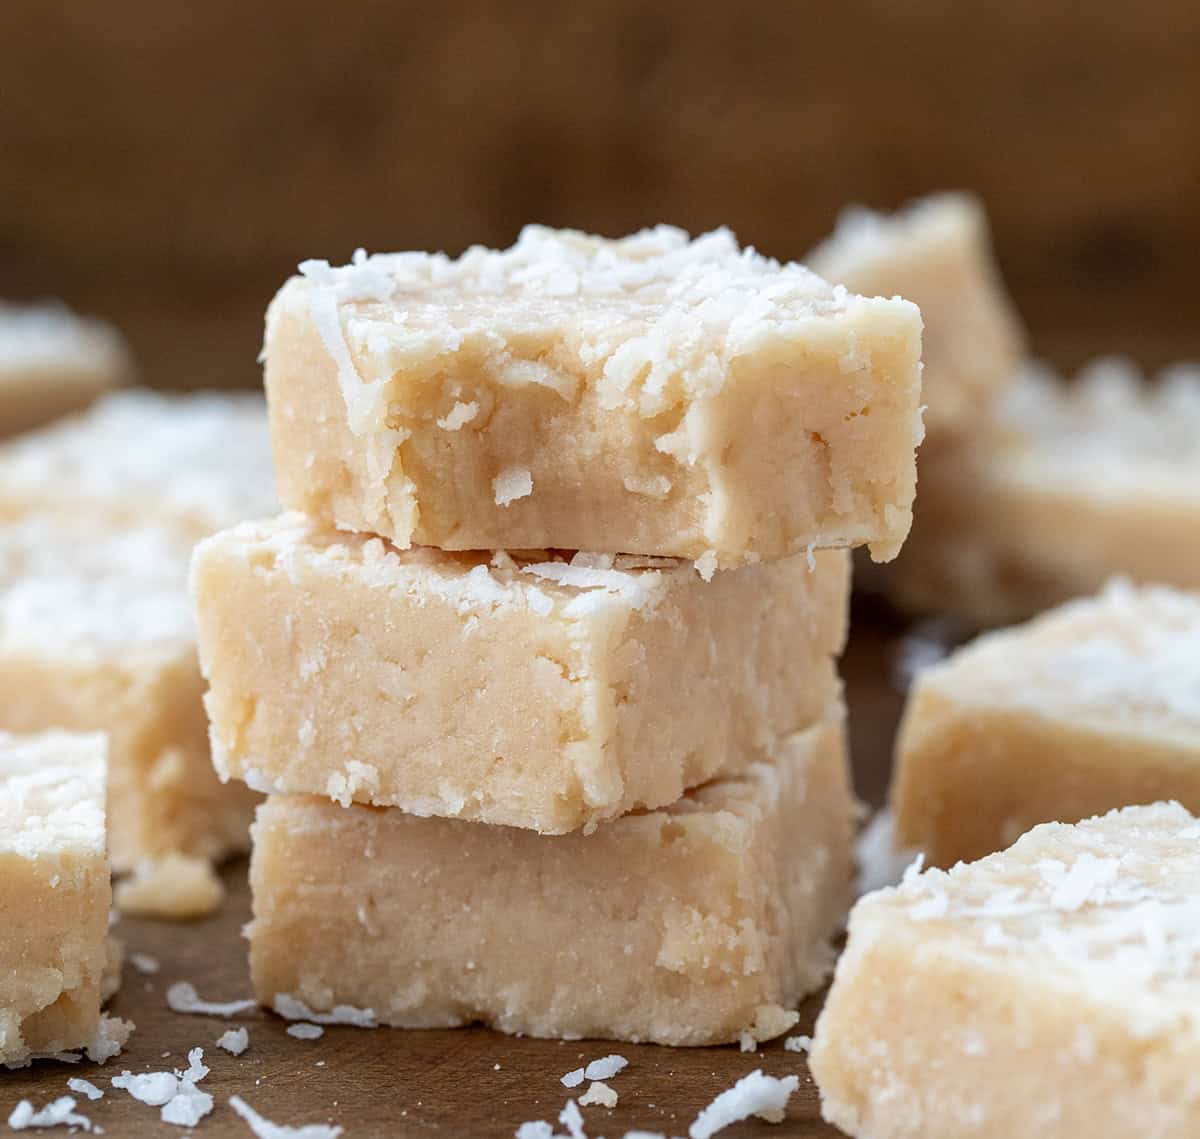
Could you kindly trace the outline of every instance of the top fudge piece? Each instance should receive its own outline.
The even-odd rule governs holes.
[[[981,856],[1003,847],[1038,822],[1074,820],[1130,804],[1176,799],[1200,811],[1200,597],[1164,588],[1135,589],[1116,582],[1099,597],[1074,602],[1027,625],[987,635],[918,675],[898,737],[893,797],[898,841],[903,847],[922,850],[938,866]]]
[[[282,502],[345,530],[377,533],[402,548],[418,543],[448,549],[553,548],[686,557],[711,567],[778,558],[807,548],[869,544],[878,561],[895,556],[910,526],[920,422],[920,312],[908,301],[855,297],[797,265],[783,265],[739,247],[726,230],[693,240],[665,226],[616,241],[529,226],[508,251],[473,248],[458,259],[420,253],[362,256],[341,269],[311,260],[277,295],[266,316],[265,369],[276,468]]]
[[[276,509],[264,404],[259,397],[209,393],[170,397],[142,389],[112,394],[81,415],[13,441],[0,449],[0,519],[36,512],[86,512],[120,523],[167,523],[192,542],[216,530],[254,516],[271,514]]]
[[[1011,380],[1024,354],[1025,338],[1019,318],[1006,293],[991,252],[986,215],[977,198],[956,192],[922,199],[894,215],[881,215],[857,206],[843,212],[834,235],[810,254],[807,263],[821,275],[863,295],[902,295],[919,305],[925,322],[923,396],[927,404],[926,425],[935,437],[972,429],[991,398]]]
[[[1131,363],[1116,358],[1095,361],[1070,384],[1040,368],[1028,368],[996,404],[989,426],[971,445],[922,452],[920,507],[911,540],[885,577],[889,596],[904,609],[954,614],[982,626],[1023,619],[1065,600],[1095,592],[1112,575],[1200,590],[1200,506],[1195,489],[1200,483],[1200,369],[1176,364],[1148,383]]]
[[[821,1091],[824,1117],[853,1136],[887,1139],[1127,1138],[1192,1139],[1200,1129],[1200,823],[1175,803],[1120,810],[1076,825],[1040,825],[1002,853],[943,872],[910,873],[900,887],[865,896],[851,914],[848,942],[816,1031],[809,1064]]]
[[[97,1038],[100,1024],[101,984],[108,956],[108,913],[111,897],[105,838],[105,737],[58,732],[16,737],[0,731],[0,946],[0,1065],[22,1065],[36,1053],[66,1051],[88,1046]]]
[[[132,369],[125,344],[115,329],[99,321],[78,317],[57,303],[22,306],[0,303],[0,437],[28,430],[90,403],[102,392],[124,381]]]

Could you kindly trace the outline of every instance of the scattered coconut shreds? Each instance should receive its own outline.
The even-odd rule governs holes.
[[[73,1077],[68,1080],[68,1089],[84,1096],[91,1101],[99,1100],[105,1094],[102,1090],[90,1082],[81,1078]]]
[[[543,1120],[525,1122],[519,1125],[515,1133],[515,1139],[554,1139],[554,1131],[552,1125]]]
[[[64,1096],[55,1100],[39,1111],[35,1109],[29,1100],[21,1100],[9,1115],[8,1124],[12,1130],[23,1130],[32,1128],[73,1127],[80,1127],[89,1132],[93,1129],[90,1119],[73,1111],[77,1103],[73,1097]]]
[[[248,1030],[244,1027],[239,1027],[235,1029],[230,1029],[223,1033],[216,1041],[216,1045],[232,1055],[238,1056],[245,1052],[249,1044],[249,1037]]]
[[[602,1081],[610,1079],[621,1072],[628,1064],[628,1059],[615,1053],[592,1061],[584,1067],[577,1068],[561,1077],[560,1081],[566,1088],[573,1088],[581,1085],[585,1080],[594,1081]]]
[[[183,1071],[145,1073],[136,1075],[127,1071],[111,1080],[113,1087],[124,1090],[140,1102],[161,1108],[161,1118],[165,1123],[192,1128],[214,1109],[213,1097],[195,1086],[209,1074],[209,1068],[203,1064],[203,1050],[197,1046],[188,1052],[188,1068]]]
[[[719,1094],[697,1117],[690,1127],[688,1133],[689,1139],[708,1139],[726,1127],[755,1115],[769,1122],[776,1123],[783,1120],[787,1102],[799,1085],[799,1077],[794,1075],[780,1078],[765,1075],[759,1068],[742,1078],[731,1088]]]
[[[150,975],[157,974],[160,970],[160,962],[150,955],[138,952],[129,953],[129,961],[135,970],[144,975]]]
[[[373,1010],[356,1008],[348,1005],[336,1005],[328,1013],[319,1013],[311,1009],[303,1002],[287,994],[276,994],[273,1007],[276,1013],[287,1020],[307,1021],[319,1025],[347,1025],[365,1028],[374,1028],[378,1026]]]
[[[788,1037],[784,1040],[784,1049],[789,1052],[806,1053],[810,1050],[812,1043],[812,1037],[807,1035],[796,1035]]]
[[[594,1081],[578,1101],[581,1106],[589,1106],[596,1105],[611,1109],[616,1107],[619,1099],[618,1093],[602,1081]]]
[[[570,1139],[588,1139],[584,1130],[582,1115],[574,1099],[568,1099],[558,1118],[560,1123],[564,1126]]]
[[[317,1024],[305,1022],[300,1022],[290,1025],[286,1030],[288,1035],[294,1038],[302,1040],[315,1040],[324,1035],[324,1028]]]
[[[200,999],[196,989],[190,982],[183,981],[172,984],[167,990],[166,999],[168,1006],[176,1013],[214,1016],[219,1017],[231,1017],[241,1015],[256,1008],[258,1003],[252,999],[237,1000],[229,1002],[211,1002]]]
[[[756,1052],[758,1047],[758,1042],[754,1035],[750,1031],[744,1030],[740,1033],[739,1040],[740,1052]]]
[[[310,1124],[297,1127],[277,1124],[263,1118],[238,1096],[232,1096],[229,1101],[230,1106],[247,1124],[257,1139],[335,1139],[342,1134],[342,1126],[322,1124]]]

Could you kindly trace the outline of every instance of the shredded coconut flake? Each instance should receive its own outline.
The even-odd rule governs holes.
[[[580,1098],[578,1103],[582,1106],[602,1106],[609,1109],[616,1108],[620,1097],[617,1092],[602,1081],[594,1081]]]
[[[129,954],[129,960],[132,966],[140,973],[144,975],[150,975],[157,974],[160,970],[160,962],[152,956],[142,953],[135,952]]]
[[[274,1011],[284,1019],[308,1021],[315,1025],[347,1025],[364,1028],[376,1028],[378,1024],[373,1010],[344,1005],[336,1005],[328,1013],[320,1013],[313,1010],[303,1002],[287,994],[275,994]]]
[[[585,1069],[581,1067],[569,1072],[562,1076],[560,1082],[567,1088],[572,1089],[579,1086],[584,1082],[585,1076]]]
[[[76,1100],[68,1095],[55,1100],[39,1111],[35,1110],[31,1102],[27,1100],[21,1100],[9,1116],[8,1123],[11,1130],[22,1130],[31,1128],[80,1127],[89,1132],[93,1129],[90,1119],[74,1111]]]
[[[238,1056],[245,1052],[249,1044],[248,1030],[244,1027],[239,1027],[235,1029],[230,1029],[223,1033],[216,1041],[216,1045],[234,1056]]]
[[[582,1115],[574,1099],[568,1099],[558,1118],[560,1123],[564,1126],[570,1139],[587,1139],[586,1133],[584,1129]]]
[[[799,1085],[799,1077],[795,1075],[779,1078],[766,1075],[760,1070],[755,1070],[740,1080],[731,1088],[719,1094],[698,1116],[689,1129],[689,1139],[708,1139],[726,1127],[755,1115],[769,1122],[777,1123],[783,1120],[788,1101]]]
[[[320,1124],[311,1124],[299,1126],[290,1126],[273,1123],[260,1115],[238,1096],[232,1096],[229,1101],[230,1106],[246,1122],[257,1139],[335,1139],[343,1133],[342,1126]]]
[[[533,482],[530,470],[522,467],[510,467],[501,472],[493,481],[494,500],[498,506],[506,507],[512,502],[528,496],[532,494]]]
[[[286,1031],[289,1036],[302,1040],[315,1040],[324,1035],[324,1028],[317,1024],[301,1022],[289,1026]]]
[[[252,999],[246,999],[227,1002],[211,1002],[200,999],[196,989],[190,982],[180,981],[170,986],[166,994],[167,1005],[175,1012],[185,1014],[205,1015],[226,1018],[241,1015],[256,1008],[258,1003]]]
[[[91,1082],[81,1078],[73,1077],[68,1080],[68,1088],[76,1093],[84,1095],[88,1099],[94,1101],[103,1097],[104,1092]]]
[[[860,896],[899,883],[916,855],[914,851],[895,848],[895,821],[893,813],[888,809],[882,809],[875,814],[859,835],[855,848],[858,867],[856,894]]]
[[[749,1030],[744,1030],[740,1033],[739,1040],[739,1047],[741,1052],[746,1053],[752,1053],[757,1051],[758,1042],[753,1034]]]
[[[812,1036],[802,1034],[788,1037],[784,1041],[784,1049],[789,1052],[806,1053],[811,1049],[812,1043]]]

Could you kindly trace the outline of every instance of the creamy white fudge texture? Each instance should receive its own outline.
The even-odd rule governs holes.
[[[108,917],[111,895],[105,840],[105,741],[102,735],[58,732],[21,736],[0,732],[0,931],[0,1065],[21,1065],[37,1054],[83,1049],[95,1041],[100,1025],[101,985],[108,959]]]
[[[266,315],[265,372],[279,490],[283,503],[344,529],[377,533],[404,547],[416,543],[448,549],[553,548],[680,556],[724,566],[827,546],[869,545],[880,561],[894,557],[910,526],[920,419],[921,314],[906,300],[857,298],[797,265],[782,265],[740,247],[726,230],[694,239],[665,226],[616,241],[529,226],[509,250],[470,249],[458,259],[420,253],[362,256],[342,268],[311,260],[278,294]]]
[[[288,996],[320,1011],[351,1005],[379,1023],[413,1027],[453,1026],[480,1020],[507,1032],[565,1038],[604,1037],[691,1046],[737,1040],[743,1031],[769,1039],[795,1024],[794,1004],[821,984],[831,961],[830,940],[842,922],[850,889],[854,808],[839,716],[781,743],[771,762],[755,764],[738,777],[713,781],[665,809],[623,816],[587,835],[541,836],[525,830],[452,820],[418,818],[406,813],[298,796],[271,796],[261,808],[255,827],[251,873],[255,918],[248,929],[254,985],[260,1002],[286,1009]]]
[[[398,551],[378,538],[337,533],[295,513],[218,534],[196,548],[192,577],[216,768],[263,791],[303,792],[402,808],[417,814],[461,817],[561,834],[631,810],[673,803],[687,788],[751,763],[784,736],[819,721],[839,690],[835,661],[846,635],[849,568],[845,551],[821,551],[796,558],[721,571],[705,583],[690,562],[639,557],[471,554],[420,548]]]
[[[1115,583],[1097,597],[1071,603],[1024,626],[988,634],[917,676],[898,735],[893,800],[898,844],[924,851],[929,862],[946,866],[1003,848],[1036,823],[1075,820],[1127,805],[1174,798],[1200,811],[1200,596],[1164,588]]]
[[[909,875],[901,886],[865,896],[852,912],[848,942],[815,1033],[809,1064],[821,1092],[824,1117],[857,1139],[1011,1139],[1016,1136],[1062,1139],[1192,1138],[1200,1131],[1200,822],[1174,803],[1121,810],[1074,825],[1046,824],[1033,829],[1009,849],[974,863]]]

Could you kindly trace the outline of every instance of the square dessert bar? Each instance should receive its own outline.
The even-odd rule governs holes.
[[[606,822],[591,835],[541,836],[526,830],[481,825],[297,796],[272,796],[259,808],[251,870],[255,917],[248,929],[253,980],[259,1001],[284,1007],[289,996],[321,1011],[343,1004],[368,1011],[375,1022],[407,1027],[447,1027],[480,1020],[503,1031],[548,1037],[603,1037],[689,1046],[735,1041],[744,1030],[766,1039],[792,1027],[796,1002],[821,985],[832,959],[830,941],[844,918],[850,889],[854,809],[839,716],[781,742],[771,761],[754,764],[737,777],[713,781],[666,808]]]
[[[1200,597],[1163,588],[1134,588],[1117,582],[1096,598],[1073,602],[1022,627],[988,634],[918,675],[898,734],[893,799],[898,844],[922,851],[936,866],[974,858],[1002,848],[1036,823],[1075,820],[1123,806],[1172,798],[1200,811]]]
[[[688,788],[747,764],[782,737],[819,721],[840,690],[834,662],[846,636],[849,569],[846,551],[818,551],[813,555],[718,572],[706,584],[690,562],[629,556],[459,553],[420,547],[399,551],[377,538],[339,533],[295,513],[220,533],[197,546],[192,577],[215,765],[224,778],[241,778],[260,791],[308,793],[402,808],[416,814],[460,817],[560,834],[638,808],[672,803]]]
[[[81,318],[58,304],[16,305],[0,303],[0,438],[31,429],[89,404],[103,392],[125,381],[132,369],[125,344],[115,329],[99,321]]]
[[[987,220],[981,203],[971,195],[956,193],[922,198],[892,216],[856,207],[844,211],[831,238],[810,253],[806,263],[822,276],[862,295],[903,296],[919,305],[925,322],[923,397],[928,406],[925,421],[934,438],[975,430],[992,397],[1010,381],[1024,356],[1025,336],[1016,311],[1004,288],[990,248]]]
[[[910,541],[885,575],[889,596],[902,608],[916,612],[950,612],[983,626],[1022,620],[1063,601],[1097,591],[1113,573],[1148,582],[1200,590],[1200,504],[1200,369],[1176,364],[1149,382],[1128,362],[1109,359],[1095,362],[1070,383],[1033,367],[997,403],[988,427],[969,445],[922,449],[920,506]]]
[[[0,447],[0,520],[32,513],[88,512],[121,523],[171,525],[191,541],[247,518],[276,512],[265,405],[259,396],[206,394],[167,396],[139,389],[107,395],[86,412]]]
[[[810,548],[869,544],[878,560],[893,558],[908,531],[915,485],[915,448],[920,439],[921,314],[908,301],[853,297],[799,266],[779,264],[739,246],[726,230],[689,241],[685,233],[665,226],[614,241],[531,226],[508,251],[473,248],[458,259],[415,253],[361,257],[341,269],[311,260],[278,294],[267,313],[265,375],[280,496],[284,503],[342,529],[377,533],[402,548],[419,543],[447,549],[553,548],[686,557],[714,567],[782,557]]]
[[[112,860],[117,870],[128,870],[140,859],[176,851],[212,858],[246,847],[254,797],[243,788],[222,786],[211,766],[193,622],[185,583],[191,542],[175,531],[158,527],[115,527],[94,515],[27,517],[0,526],[0,729],[31,733],[57,727],[109,734],[108,802]]]
[[[94,1045],[100,1031],[101,985],[108,960],[108,915],[111,897],[105,826],[105,741],[103,735],[57,732],[19,737],[0,732],[0,1061],[0,1065],[20,1066],[37,1054],[73,1051]]]
[[[1200,1131],[1200,823],[1176,803],[1123,809],[1082,823],[1039,825],[1006,851],[954,869],[907,875],[904,884],[863,897],[851,915],[848,941],[815,1033],[809,1066],[820,1088],[824,1118],[858,1139],[1081,1139],[1125,1139],[1132,1136],[1193,1139]]]

